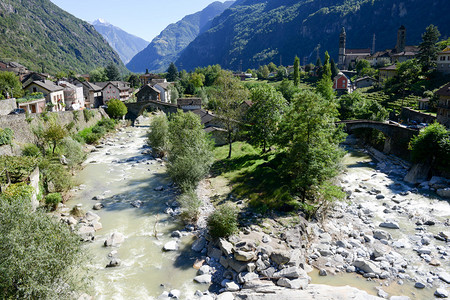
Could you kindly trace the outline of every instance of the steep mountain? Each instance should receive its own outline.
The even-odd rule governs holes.
[[[210,29],[197,37],[182,53],[176,63],[177,67],[182,65],[184,69],[190,70],[198,66],[220,64],[224,67],[236,70],[242,65],[242,69],[254,68],[272,61],[278,65],[281,59],[283,65],[292,64],[296,55],[301,58],[302,63],[305,56],[308,62],[316,62],[315,48],[320,44],[320,57],[327,50],[336,61],[337,59],[340,28],[345,27],[347,34],[347,48],[372,48],[373,33],[376,35],[376,51],[395,47],[398,28],[402,25],[406,26],[406,45],[417,45],[421,40],[421,35],[429,24],[437,25],[443,37],[450,35],[450,26],[447,13],[450,9],[450,2],[446,0],[278,0],[238,0],[235,4],[213,20]]]
[[[87,72],[98,66],[105,66],[112,62],[118,66],[121,71],[126,72],[125,67],[117,54],[94,28],[93,26],[73,16],[47,0],[0,0],[0,60],[17,61],[32,70],[36,70],[55,73],[61,70],[71,70],[81,73]]]
[[[149,42],[143,39],[128,33],[118,27],[114,26],[100,18],[92,23],[95,29],[107,40],[110,45],[119,55],[124,64],[128,63],[135,55],[148,46]]]
[[[217,1],[211,4],[201,11],[184,17],[182,20],[168,26],[142,51],[135,56],[127,65],[128,69],[134,72],[143,72],[147,69],[151,72],[162,72],[166,71],[170,63],[174,61],[178,58],[180,52],[202,32],[209,27],[211,20],[233,4],[234,1],[221,2]]]

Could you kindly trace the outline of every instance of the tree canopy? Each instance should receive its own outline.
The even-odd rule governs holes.
[[[422,36],[422,41],[419,45],[419,50],[418,57],[419,61],[422,65],[424,70],[428,70],[435,65],[435,61],[437,57],[439,50],[436,44],[438,42],[440,35],[438,28],[432,24],[427,27],[425,32]]]
[[[22,85],[18,77],[12,72],[1,72],[0,70],[0,99],[10,98],[14,97],[16,98],[20,98],[23,94]]]

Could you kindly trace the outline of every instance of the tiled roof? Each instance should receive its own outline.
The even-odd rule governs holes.
[[[437,95],[442,96],[450,96],[450,82],[449,82],[437,91],[436,92]]]
[[[365,54],[370,55],[371,51],[370,47],[365,49],[345,49],[345,55],[358,54],[360,55]]]
[[[201,106],[202,104],[202,99],[200,98],[181,98],[177,99],[177,105],[181,107],[190,105],[195,106]]]
[[[32,83],[28,84],[28,86],[34,83],[35,84],[46,90],[50,92],[54,92],[63,90],[64,88],[54,84],[53,82],[48,80],[43,80],[45,81],[33,81]]]

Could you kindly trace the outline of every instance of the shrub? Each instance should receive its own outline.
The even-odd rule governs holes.
[[[169,123],[167,118],[165,114],[163,114],[154,117],[151,122],[151,129],[148,133],[147,138],[148,136],[148,143],[152,148],[154,155],[161,157],[163,157],[167,151],[169,146],[169,140],[168,136],[169,130]]]
[[[114,130],[116,125],[117,125],[117,121],[113,119],[103,118],[97,124],[98,126],[102,126],[102,127],[106,128],[107,131],[111,131]]]
[[[70,172],[62,165],[58,161],[54,161],[49,159],[44,159],[39,163],[39,168],[41,172],[41,178],[43,179],[43,183],[46,191],[51,192],[64,192],[70,190],[73,186],[72,182],[72,178]]]
[[[98,142],[98,140],[102,137],[100,136],[101,135],[91,132],[87,134],[84,139],[87,144],[94,144]]]
[[[85,254],[78,236],[70,231],[68,226],[54,220],[44,212],[39,210],[33,213],[30,207],[30,200],[32,187],[22,184],[18,187],[11,185],[4,193],[0,194],[0,256],[0,298],[5,299],[68,299],[73,297],[73,292],[79,290],[87,282],[84,259]]]
[[[112,118],[117,119],[121,118],[127,114],[127,108],[125,104],[121,101],[117,99],[111,99],[108,103],[108,107],[106,111],[108,115]]]
[[[42,155],[41,152],[41,151],[37,145],[33,144],[26,144],[22,150],[22,155],[25,156],[35,157],[39,157]]]
[[[187,224],[195,224],[200,216],[200,209],[202,202],[198,198],[196,193],[194,190],[190,190],[178,196],[177,201],[181,207],[181,213],[180,217],[183,222]]]
[[[233,206],[229,204],[225,204],[212,213],[208,219],[208,227],[210,235],[215,238],[223,237],[227,237],[233,234],[238,231],[237,213],[237,209]]]
[[[84,109],[83,111],[83,115],[86,122],[89,122],[94,116],[95,115],[93,111],[88,109]]]
[[[13,131],[9,128],[3,128],[5,129],[0,128],[0,146],[3,145],[9,145],[11,144],[14,137],[14,135]]]
[[[72,113],[73,115],[73,119],[75,122],[79,120],[79,111],[75,111],[75,109]]]
[[[92,133],[98,134],[98,135],[102,136],[107,133],[107,129],[105,127],[101,126],[99,124],[95,125],[92,129]]]
[[[68,166],[72,167],[83,162],[86,156],[80,143],[70,137],[65,137],[62,142],[61,145],[62,154],[66,157]]]
[[[51,193],[45,196],[45,203],[48,208],[52,210],[55,210],[58,204],[62,202],[62,197],[60,193]]]

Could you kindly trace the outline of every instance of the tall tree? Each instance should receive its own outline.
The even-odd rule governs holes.
[[[331,77],[331,67],[329,61],[330,57],[328,53],[329,52],[325,52],[325,60],[324,64],[322,68],[322,76],[318,83],[317,82],[316,91],[320,94],[326,99],[330,101],[334,99],[335,98],[335,94],[332,87],[333,83]]]
[[[303,91],[295,95],[291,103],[290,108],[284,117],[280,127],[278,144],[287,151],[287,155],[285,163],[287,174],[292,180],[292,186],[294,190],[300,194],[302,201],[314,196],[315,188],[319,186],[332,177],[336,175],[339,167],[339,163],[343,153],[339,148],[339,143],[343,140],[344,134],[335,124],[338,113],[336,103],[327,99],[316,93],[309,91]]]
[[[232,148],[232,143],[238,131],[243,114],[241,107],[242,102],[248,99],[248,90],[242,86],[241,82],[236,77],[232,76],[232,73],[227,71],[222,71],[220,76],[216,80],[217,89],[212,96],[216,108],[215,112],[227,131],[227,139],[229,146],[229,153],[228,158],[231,158]]]
[[[262,146],[264,154],[268,148],[274,141],[279,121],[280,123],[282,114],[287,109],[287,103],[282,94],[266,83],[263,85],[259,85],[251,90],[251,95],[250,97],[253,104],[247,112],[247,121],[250,127],[250,134],[251,138],[250,141],[253,145]]]
[[[419,50],[418,59],[422,66],[423,70],[427,71],[435,65],[435,61],[437,57],[439,50],[436,44],[438,42],[440,35],[438,28],[432,24],[427,27],[425,32],[422,36],[422,41],[419,45]]]
[[[300,63],[299,58],[296,56],[294,60],[294,76],[293,74],[294,80],[294,85],[297,86],[299,85],[300,81],[300,75],[299,71]]]
[[[105,69],[106,76],[109,81],[117,81],[121,80],[121,78],[119,70],[116,65],[111,62],[112,63],[109,63]]]
[[[167,70],[167,78],[166,76],[167,81],[171,82],[175,81],[178,77],[178,70],[174,63],[172,62],[171,62]]]
[[[330,63],[331,67],[332,77],[331,77],[332,79],[336,77],[338,75],[339,71],[339,69],[337,67],[333,58],[331,58]]]
[[[105,68],[99,67],[95,69],[94,69],[89,73],[90,81],[93,82],[104,82],[108,80],[108,77],[107,77]]]

